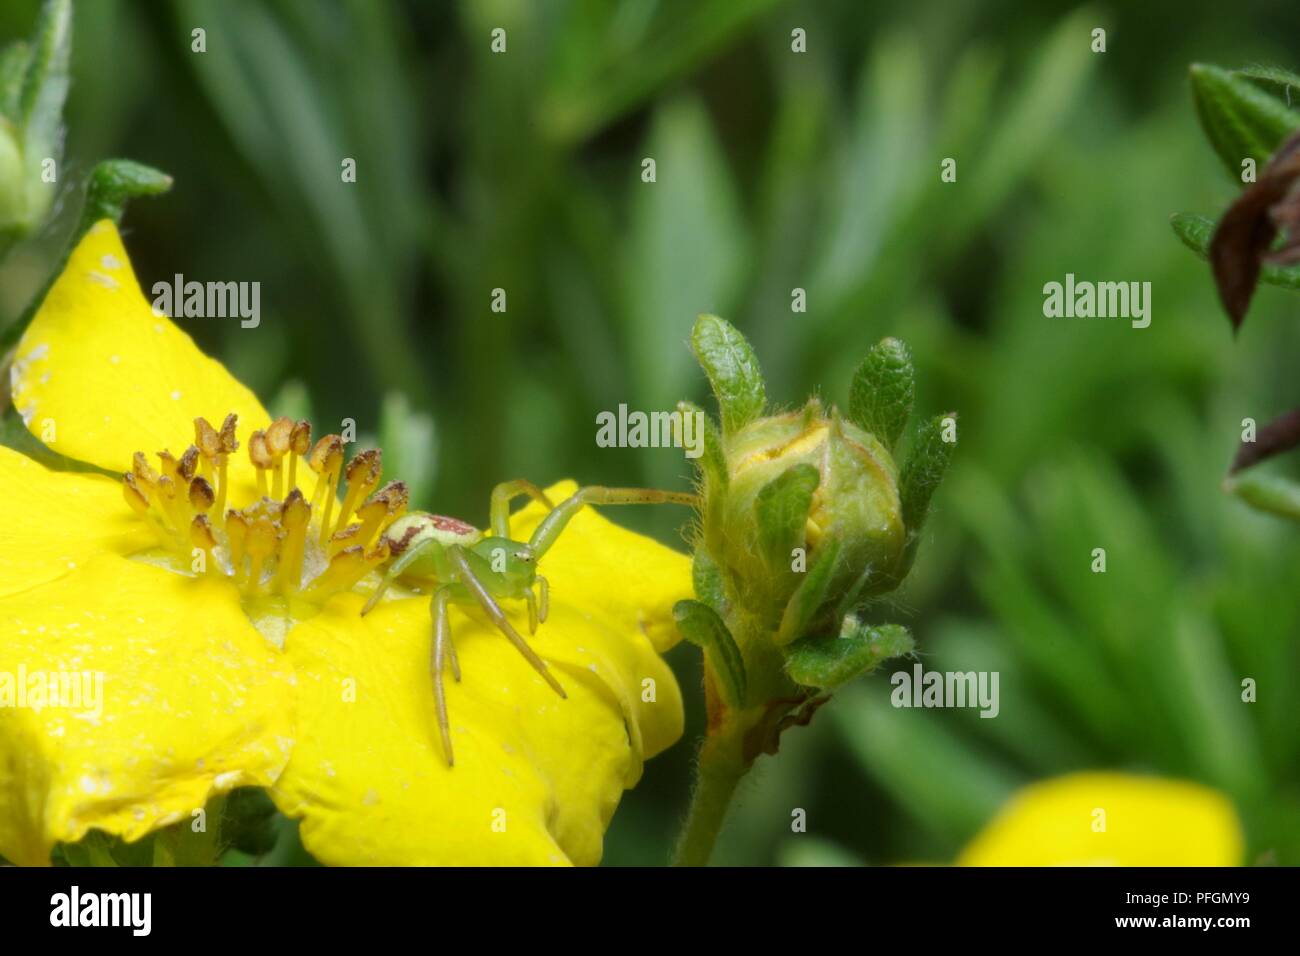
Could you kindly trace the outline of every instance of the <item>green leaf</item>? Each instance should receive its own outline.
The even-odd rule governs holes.
[[[1216,227],[1212,219],[1196,214],[1182,213],[1171,216],[1171,225],[1179,239],[1189,248],[1204,259],[1208,259],[1208,249]],[[1300,289],[1300,265],[1280,266],[1266,263],[1261,267],[1260,280],[1266,283],[1285,288]]]
[[[1291,106],[1300,101],[1300,74],[1275,66],[1249,66],[1236,71],[1238,75],[1245,78]]]
[[[805,573],[804,578],[786,605],[776,639],[777,645],[784,645],[802,636],[807,628],[814,620],[827,598],[840,548],[840,543],[834,539],[824,542],[812,566]]]
[[[18,98],[18,125],[22,126],[27,150],[41,152],[40,160],[51,153],[57,145],[65,100],[68,96],[68,62],[73,44],[73,0],[45,0],[36,23],[36,35],[32,40],[27,69]]]
[[[30,53],[30,48],[25,42],[17,41],[0,50],[0,116],[13,122],[18,116],[22,88],[26,77]]]
[[[1281,143],[1300,125],[1300,113],[1290,108],[1284,101],[1238,73],[1207,64],[1193,64],[1189,70],[1198,114],[1208,139],[1230,174],[1240,183],[1243,159],[1252,158],[1261,169]]]
[[[905,343],[895,338],[886,338],[871,349],[855,373],[850,390],[849,419],[873,435],[891,451],[900,437],[911,412],[915,394],[915,376],[910,353]]]
[[[919,431],[900,474],[899,489],[903,521],[909,535],[915,540],[916,534],[923,525],[932,495],[942,481],[956,443],[944,441],[945,422],[956,419],[956,412],[931,418]]]
[[[681,600],[674,605],[673,614],[683,638],[702,649],[713,670],[721,681],[723,694],[729,707],[739,708],[744,706],[746,691],[746,675],[743,657],[726,625],[718,614],[706,604],[695,600]]]
[[[88,181],[86,198],[73,246],[95,222],[108,218],[120,225],[127,202],[135,198],[161,195],[169,191],[173,183],[172,177],[156,169],[134,161],[117,159],[102,161],[95,166]]]
[[[846,615],[839,634],[807,637],[793,643],[785,649],[787,674],[799,685],[826,690],[833,690],[861,675],[869,673],[885,660],[909,654],[913,651],[914,641],[908,629],[902,626],[889,624],[876,627],[865,625],[854,615]]]
[[[702,314],[697,318],[691,337],[694,354],[709,379],[719,405],[724,434],[731,434],[758,416],[766,405],[765,386],[757,358],[745,337],[728,322],[714,315]]]
[[[791,467],[761,489],[755,499],[754,507],[758,528],[759,544],[764,558],[773,571],[785,571],[789,569],[793,550],[804,543],[807,518],[815,491],[820,483],[820,473],[815,466],[805,463]]]
[[[1300,484],[1279,475],[1262,473],[1241,476],[1225,481],[1225,489],[1257,510],[1300,521]]]
[[[724,614],[726,609],[725,587],[720,570],[706,549],[699,546],[693,555],[692,568],[692,576],[693,590],[697,597],[720,615]]]
[[[729,483],[729,475],[720,433],[716,421],[691,401],[678,401],[677,408],[684,417],[688,415],[698,415],[704,424],[703,443],[703,453],[698,461],[709,484],[709,491],[724,491]]]

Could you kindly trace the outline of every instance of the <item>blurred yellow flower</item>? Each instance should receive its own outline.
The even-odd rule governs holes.
[[[25,865],[47,864],[54,845],[99,830],[131,840],[195,814],[211,796],[245,785],[267,786],[282,811],[302,819],[303,844],[322,862],[341,864],[596,863],[617,799],[638,780],[643,762],[682,734],[681,692],[659,653],[676,640],[671,605],[690,592],[689,558],[583,510],[544,559],[552,590],[551,615],[532,645],[564,680],[569,698],[561,700],[491,626],[454,608],[452,625],[466,679],[448,688],[458,762],[450,770],[439,747],[429,666],[431,625],[428,596],[408,592],[363,618],[358,614],[386,551],[377,540],[382,521],[406,506],[400,482],[362,502],[378,481],[378,460],[344,502],[337,529],[300,495],[288,520],[302,448],[249,391],[144,299],[113,223],[104,220],[84,236],[17,347],[10,377],[13,403],[32,433],[61,455],[113,472],[132,467],[123,481],[96,472],[57,472],[0,446],[0,854]],[[26,690],[90,674],[94,701],[27,697]],[[233,429],[205,432],[195,419],[219,423],[230,412],[248,432],[246,454],[233,455]],[[319,502],[336,502],[338,466],[322,464]],[[134,453],[169,448],[156,472]],[[524,531],[536,525],[543,510],[534,505],[515,520]],[[248,519],[242,553],[230,529]],[[564,482],[550,490],[558,501],[575,487]]]
[[[960,854],[957,863],[966,866],[1040,866],[1063,865],[1129,866],[1235,866],[1243,863],[1244,847],[1240,824],[1232,804],[1219,792],[1196,783],[1117,773],[1078,773],[1036,783],[1021,790]]]

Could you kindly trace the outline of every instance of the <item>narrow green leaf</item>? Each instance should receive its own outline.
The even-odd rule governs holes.
[[[900,475],[899,488],[904,525],[912,539],[923,525],[932,495],[942,480],[957,441],[944,441],[944,435],[950,426],[955,428],[956,412],[933,418],[924,424],[918,433]]]
[[[1243,159],[1252,158],[1261,169],[1281,143],[1300,126],[1300,113],[1289,107],[1285,101],[1238,73],[1207,64],[1193,64],[1189,71],[1198,114],[1208,139],[1230,174],[1240,183]]]
[[[709,379],[719,405],[724,434],[731,434],[759,415],[766,404],[765,387],[758,361],[746,338],[728,322],[714,315],[703,314],[698,317],[692,332],[692,348],[697,359]]]
[[[1171,225],[1179,239],[1189,248],[1204,259],[1208,259],[1208,249],[1215,230],[1215,224],[1213,220],[1197,214],[1182,213],[1171,216]],[[1260,273],[1261,281],[1276,286],[1293,289],[1300,289],[1300,265],[1281,266],[1264,263]]]
[[[673,613],[682,637],[691,643],[702,648],[711,666],[721,681],[723,694],[729,707],[739,708],[744,706],[746,691],[746,675],[743,657],[726,625],[718,614],[706,604],[693,600],[681,600],[674,605]]]
[[[812,636],[796,641],[785,649],[787,674],[799,685],[826,690],[832,690],[875,669],[883,661],[911,653],[915,643],[908,629],[902,626],[889,624],[876,627],[865,625],[855,615],[846,615],[839,635]]]
[[[758,528],[759,544],[764,558],[773,571],[789,570],[792,550],[804,544],[807,518],[814,494],[820,482],[820,473],[814,465],[804,463],[791,467],[761,489],[755,499],[754,507]]]
[[[895,338],[886,338],[871,349],[855,373],[851,386],[849,408],[850,420],[873,435],[891,451],[900,437],[911,412],[915,394],[915,376],[910,353],[905,343]]]
[[[841,544],[836,540],[832,539],[824,543],[813,564],[805,573],[804,578],[786,605],[776,639],[777,645],[783,645],[802,637],[827,599]]]
[[[1261,473],[1244,475],[1225,481],[1225,489],[1255,509],[1300,521],[1300,484],[1279,475]]]

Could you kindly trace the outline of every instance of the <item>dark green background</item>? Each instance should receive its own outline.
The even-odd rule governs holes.
[[[428,490],[424,506],[483,522],[490,485],[509,476],[685,487],[688,465],[671,451],[596,448],[594,416],[623,402],[647,411],[706,394],[684,344],[696,312],[717,311],[753,338],[777,401],[844,400],[855,361],[884,334],[901,335],[916,351],[923,411],[961,410],[961,443],[913,577],[885,616],[913,627],[927,668],[1000,671],[1001,716],[892,710],[886,671],[841,694],[808,729],[789,734],[780,761],[763,760],[718,849],[721,863],[947,861],[1017,785],[1075,769],[1109,767],[1203,780],[1233,795],[1247,824],[1250,861],[1300,861],[1300,529],[1253,514],[1218,490],[1245,416],[1265,421],[1299,401],[1300,297],[1266,288],[1235,342],[1203,265],[1174,239],[1167,218],[1180,210],[1218,216],[1236,190],[1198,131],[1186,75],[1189,62],[1297,64],[1298,8],[1271,2],[1110,4],[700,0],[665,2],[96,2],[77,5],[62,218],[0,269],[0,322],[14,318],[49,269],[79,203],[73,181],[106,156],[132,157],[175,175],[170,196],[137,202],[127,214],[128,247],[144,285],[173,276],[262,282],[262,326],[184,319],[181,325],[275,407],[300,410],[308,396],[318,423],[350,417],[375,434],[386,395],[404,395],[416,417],[391,415],[389,428],[420,447],[421,413],[430,415],[437,454],[407,454],[404,469]],[[680,647],[671,656],[688,696],[689,732],[623,801],[607,840],[609,864],[661,862],[685,802],[692,740],[700,730],[697,652]],[[1153,324],[1043,318],[1041,287],[1070,271],[1081,279],[1153,282]],[[7,1],[0,11],[0,40],[29,34],[37,4]],[[668,511],[616,518],[681,543]],[[339,184],[343,156],[358,159],[358,184]],[[507,28],[508,54],[490,54],[489,31]],[[1108,549],[1108,573],[1089,573],[1091,548]],[[808,290],[808,313],[790,313],[790,289]],[[808,835],[790,834],[793,808],[808,810]],[[191,27],[207,29],[207,54],[190,53]],[[1092,27],[1108,29],[1107,53],[1089,52]],[[958,182],[940,183],[939,161],[958,159]],[[1258,703],[1240,703],[1241,678],[1258,681]],[[658,183],[640,183],[643,156],[657,159]],[[489,311],[492,288],[508,290],[509,312]],[[808,53],[790,53],[792,28],[807,30]]]

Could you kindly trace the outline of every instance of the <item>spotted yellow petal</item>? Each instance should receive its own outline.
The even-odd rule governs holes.
[[[110,554],[100,554],[59,579],[0,599],[4,633],[0,646],[0,855],[25,866],[47,864],[54,843],[78,841],[92,827],[131,840],[170,822],[188,819],[210,796],[243,785],[269,786],[286,762],[294,728],[292,673],[286,661],[249,625],[232,587],[224,581],[190,578]],[[49,694],[51,678],[60,682],[56,695]]]
[[[562,700],[482,616],[453,607],[450,624],[464,679],[446,682],[456,766],[448,769],[440,746],[430,672],[431,622],[427,597],[388,601],[360,619],[361,597],[346,594],[289,634],[286,649],[300,680],[300,730],[292,759],[273,794],[282,810],[301,819],[306,848],[323,862],[338,864],[594,864],[600,860],[604,831],[623,790],[638,781],[642,760],[671,744],[682,732],[682,704],[677,683],[646,635],[670,620],[672,603],[689,593],[689,559],[584,512],[542,561],[540,571],[551,581],[551,615],[530,641],[564,686],[568,697]],[[666,584],[635,575],[624,581],[623,561],[630,556],[664,571]],[[597,534],[610,534],[625,546],[590,548]],[[522,536],[535,516],[516,522],[515,536]],[[525,629],[527,616],[509,607],[517,627]],[[547,492],[563,497],[564,486]]]
[[[1003,810],[966,848],[957,862],[974,866],[1116,865],[1129,866],[1240,866],[1244,852],[1241,828],[1232,804],[1217,791],[1190,782],[1114,773],[1080,773],[1034,784],[1019,792]]]
[[[241,436],[266,426],[270,418],[254,394],[232,377],[220,363],[202,354],[189,336],[165,316],[157,315],[139,287],[118,232],[107,219],[93,226],[79,243],[18,345],[11,375],[13,403],[32,434],[63,455],[114,471],[128,470],[133,452],[153,453],[166,448],[178,455],[194,440],[194,418],[203,416],[218,427],[229,411],[239,415]],[[233,480],[252,488],[251,468],[244,448],[232,456]]]
[[[121,484],[100,475],[54,472],[10,449],[0,446],[0,598],[64,577],[85,563],[94,553],[106,552],[127,555],[148,549],[155,542],[147,524],[136,518],[123,501]]]

